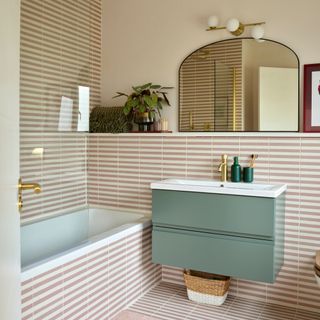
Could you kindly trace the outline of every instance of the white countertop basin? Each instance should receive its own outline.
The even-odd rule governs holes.
[[[269,184],[247,183],[222,182],[215,180],[199,180],[177,179],[167,179],[151,183],[151,189],[182,191],[210,193],[233,195],[251,196],[260,197],[276,198],[287,189],[287,185],[283,184],[275,184],[277,185]]]

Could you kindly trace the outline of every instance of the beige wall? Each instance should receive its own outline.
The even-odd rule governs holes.
[[[152,0],[103,0],[103,31],[102,68],[102,102],[114,105],[118,101],[111,100],[116,90],[128,91],[130,86],[150,81],[166,85],[173,85],[175,88],[170,95],[173,107],[169,112],[171,128],[176,129],[177,117],[177,111],[178,69],[181,62],[187,55],[200,46],[230,37],[226,31],[205,32],[207,17],[211,14],[219,15],[223,24],[229,18],[235,16],[244,22],[267,21],[265,37],[284,43],[293,49],[299,56],[302,64],[319,62],[320,43],[317,39],[318,35],[318,17],[320,9],[320,4],[319,0],[298,1],[286,0],[255,1],[251,0],[238,1],[234,0],[223,1],[219,0],[164,0],[160,1]]]

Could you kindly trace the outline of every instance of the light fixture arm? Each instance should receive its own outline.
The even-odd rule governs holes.
[[[227,28],[223,26],[220,26],[216,27],[209,27],[205,30],[207,31],[220,30],[225,29]]]
[[[237,36],[241,35],[244,31],[246,26],[247,27],[251,27],[260,26],[266,24],[266,22],[262,22],[248,23],[244,24],[239,21],[235,19],[232,20],[236,20],[238,24],[238,28],[234,30],[231,31],[227,26],[209,26],[206,30],[206,31],[210,31],[217,30],[227,29],[232,35]]]
[[[266,24],[266,22],[257,22],[255,23],[242,24],[246,27],[247,26],[254,26]]]
[[[227,27],[223,26],[219,26],[217,27],[209,27],[205,30],[208,31],[218,30],[227,29]],[[257,23],[252,23],[242,24],[244,27],[251,26],[263,25],[267,23],[265,22],[255,22]]]

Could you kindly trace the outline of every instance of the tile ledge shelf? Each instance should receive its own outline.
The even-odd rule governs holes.
[[[153,137],[157,136],[182,137],[207,137],[205,136],[214,137],[271,137],[304,138],[320,138],[320,133],[289,132],[183,132],[161,133],[151,133],[147,135],[144,133],[115,133],[117,134],[109,133],[99,133],[77,132],[47,132],[40,134],[45,134],[45,136],[49,136],[66,135],[72,136],[77,135],[78,137],[97,136],[134,136]],[[28,137],[39,136],[39,132],[24,132],[24,137]]]
[[[195,136],[200,137],[204,136],[219,137],[276,137],[309,138],[307,137],[314,138],[320,138],[320,133],[291,132],[174,132],[170,133],[149,133],[147,136],[163,136],[186,137],[190,136],[191,137]],[[115,134],[111,133],[91,133],[87,135],[100,136],[146,136],[146,135],[146,133],[119,133]]]

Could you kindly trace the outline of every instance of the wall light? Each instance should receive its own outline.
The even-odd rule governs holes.
[[[262,26],[260,26],[266,23],[264,22],[251,23],[245,24],[241,23],[238,19],[234,18],[229,19],[227,22],[226,26],[219,26],[219,18],[216,16],[210,16],[208,19],[208,27],[207,31],[219,30],[224,29],[228,30],[231,34],[235,36],[240,36],[244,31],[246,26],[247,27],[253,27],[251,31],[251,34],[253,38],[258,40],[262,38],[264,34],[264,30]]]

